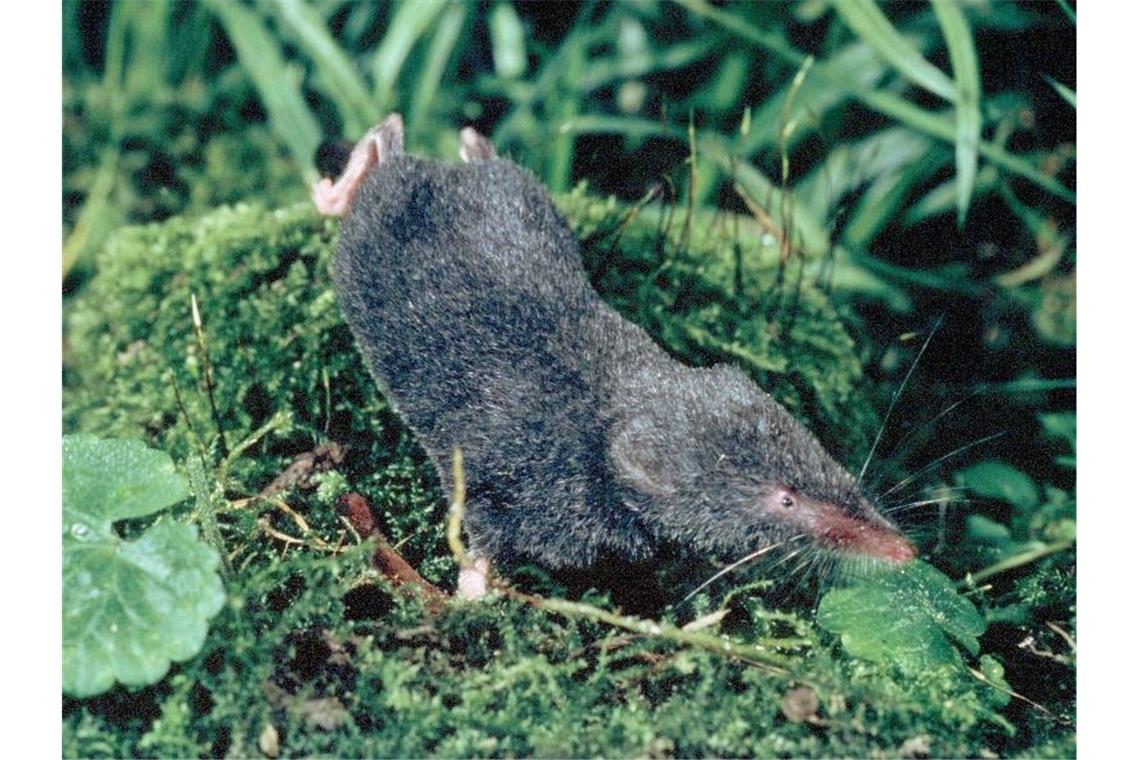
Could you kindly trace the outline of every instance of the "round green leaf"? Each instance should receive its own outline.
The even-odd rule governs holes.
[[[63,438],[64,479],[63,487],[64,529],[81,541],[89,530],[93,534],[109,534],[112,521],[147,516],[186,498],[188,491],[185,479],[175,471],[172,459],[163,452],[147,448],[142,441],[121,439],[105,440],[89,435],[74,435]]]
[[[226,596],[216,570],[220,558],[214,550],[198,541],[196,528],[163,518],[134,541],[125,541],[112,529],[113,522],[126,518],[147,516],[183,499],[188,495],[185,479],[176,472],[169,456],[132,440],[104,440],[84,435],[64,438],[63,631],[63,688],[78,698],[101,693],[117,682],[134,686],[148,685],[163,677],[172,662],[188,659],[199,651],[205,639],[208,619],[220,610]]]
[[[843,646],[851,655],[875,661],[896,661],[905,671],[912,672],[938,665],[960,663],[960,658],[951,642],[951,638],[976,656],[979,650],[977,639],[985,630],[985,622],[971,603],[958,594],[951,580],[928,564],[915,560],[897,572],[883,573],[858,586],[830,590],[821,601],[817,615],[818,623],[827,630],[840,635]]]

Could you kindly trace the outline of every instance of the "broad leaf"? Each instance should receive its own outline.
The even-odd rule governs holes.
[[[979,649],[977,639],[985,630],[985,622],[970,602],[959,595],[950,579],[928,564],[915,560],[896,572],[882,573],[857,586],[830,590],[821,601],[817,615],[818,623],[827,630],[840,635],[843,646],[851,655],[874,661],[895,661],[904,671],[911,672],[938,665],[960,663],[960,657],[952,643],[956,642],[975,656]]]
[[[163,518],[134,541],[126,541],[113,530],[114,521],[149,516],[187,497],[187,484],[165,453],[147,448],[141,441],[117,439],[103,440],[86,434],[63,438],[63,689],[73,696],[84,697],[107,691],[116,681],[133,686],[147,685],[161,679],[173,661],[187,660],[199,651],[205,639],[208,619],[220,610],[226,597],[216,570],[219,559],[215,551],[197,540],[197,528]]]

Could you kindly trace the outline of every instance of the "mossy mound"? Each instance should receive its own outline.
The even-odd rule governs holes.
[[[243,205],[120,232],[100,255],[97,274],[66,313],[64,428],[107,436],[140,437],[180,459],[205,450],[233,510],[220,516],[229,568],[228,605],[214,621],[202,652],[147,690],[115,689],[99,698],[64,703],[64,756],[251,756],[276,750],[288,755],[387,756],[631,755],[870,756],[920,751],[951,757],[1009,745],[994,692],[958,669],[936,670],[919,682],[900,683],[891,667],[837,659],[808,622],[796,614],[769,612],[755,597],[735,600],[719,631],[745,641],[794,635],[797,679],[649,636],[634,636],[588,620],[568,618],[507,598],[474,605],[451,603],[438,615],[371,578],[366,551],[326,552],[343,529],[335,515],[335,496],[350,488],[370,500],[383,530],[425,577],[447,586],[456,572],[443,538],[443,502],[432,471],[414,440],[377,391],[357,354],[328,281],[337,225],[300,206],[275,210]],[[772,252],[744,242],[716,223],[685,225],[681,217],[665,223],[577,192],[560,200],[584,240],[587,269],[606,298],[690,363],[736,360],[815,429],[858,460],[875,421],[863,394],[856,348],[822,293],[774,266]],[[311,535],[269,502],[240,505],[279,475],[295,455],[329,439],[347,447],[346,460],[314,490],[287,493],[289,508],[305,516]],[[807,713],[786,703],[790,691],[810,682],[819,704]],[[532,579],[540,593],[557,594],[560,589]],[[201,318],[201,338],[194,324],[192,296]],[[322,549],[309,535],[330,539]]]

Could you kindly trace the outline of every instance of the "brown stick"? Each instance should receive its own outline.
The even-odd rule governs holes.
[[[349,493],[340,497],[339,502],[340,511],[364,540],[372,540],[377,545],[372,558],[373,567],[396,586],[410,585],[419,589],[432,599],[444,599],[447,595],[420,575],[390,544],[376,526],[369,504],[364,497],[356,493]]]

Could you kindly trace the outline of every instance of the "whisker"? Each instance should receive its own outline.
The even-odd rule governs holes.
[[[1005,430],[985,437],[966,444],[934,460],[880,495],[881,498],[885,497],[912,482],[919,477],[935,467],[942,462],[969,449],[983,444],[1005,435]]]
[[[935,498],[941,496],[957,496],[968,489],[964,486],[936,486],[937,490],[926,484],[920,482],[905,488],[890,499],[875,498],[871,499],[881,512],[889,511],[913,499],[926,498]]]
[[[730,564],[713,575],[689,593],[677,604],[678,608],[698,593],[720,578],[741,566],[797,539],[804,537],[807,534],[798,534],[780,542],[761,548]]]
[[[825,590],[830,584],[830,574],[833,566],[831,558],[824,556],[819,556],[813,562],[814,566],[813,571],[816,582],[813,609],[817,609],[821,600]]]
[[[899,387],[895,392],[886,414],[857,479],[857,487],[861,484],[867,468],[874,454],[893,411],[909,380],[931,341],[944,321],[944,317],[939,317]]]
[[[817,564],[816,573],[820,583],[820,590],[825,586],[830,586],[834,578],[835,570],[837,566],[838,559],[834,556],[827,553],[821,553],[816,563]]]
[[[890,507],[879,509],[883,514],[889,515],[926,506],[935,505],[964,504],[973,503],[974,500],[968,498],[958,497],[951,498],[946,496],[902,503]]]
[[[955,486],[939,485],[926,492],[932,498],[942,496],[955,496],[968,490],[967,486]],[[901,494],[896,498],[888,500],[877,499],[875,503],[879,505],[880,509],[889,509],[895,507],[905,502],[913,496],[919,495],[917,490],[924,487],[930,489],[930,485],[922,486],[921,483],[915,493],[905,496]]]
[[[794,589],[791,585],[791,580],[797,569],[790,572],[786,572],[778,579],[776,588],[772,594],[772,602],[778,606],[787,601]],[[786,564],[797,557],[804,555],[805,559],[801,559],[801,564],[810,553],[811,544],[804,544],[772,563],[774,569]]]
[[[968,499],[959,499],[950,501],[938,500],[919,505],[903,505],[887,514],[893,518],[897,519],[901,518],[908,513],[913,513],[918,507],[925,506],[936,506],[937,510],[933,511],[929,510],[923,510],[917,514],[925,517],[945,510],[952,505],[968,505],[977,503],[976,500]],[[917,519],[912,515],[905,519]]]
[[[795,581],[794,585],[789,589],[789,593],[793,591],[798,591],[803,588],[806,583],[813,576],[809,571],[818,556],[816,552],[806,551],[801,560],[787,575],[787,581]]]
[[[952,412],[963,404],[984,392],[985,387],[979,387],[952,403],[932,418],[918,426],[896,443],[891,451],[891,455],[887,461],[891,459],[898,459],[900,451],[905,452],[905,446],[909,445],[921,434],[932,428],[938,421]]]

